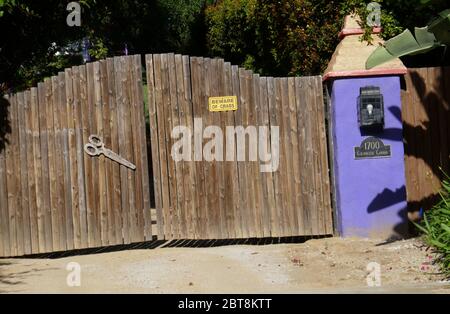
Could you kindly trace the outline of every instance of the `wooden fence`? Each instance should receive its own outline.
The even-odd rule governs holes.
[[[1,108],[7,110],[0,136],[0,256],[13,256],[132,243],[152,240],[155,233],[161,239],[212,239],[320,235],[333,234],[322,86],[321,77],[289,78],[262,77],[218,59],[199,58],[170,54],[146,55],[149,129],[145,125],[141,56],[116,57],[68,69],[28,90],[3,98]],[[234,158],[225,161],[196,159],[196,149],[207,145],[208,139],[203,139],[204,131],[193,128],[199,117],[205,127],[215,124],[225,133],[227,127],[255,127],[256,132],[261,132],[260,127],[266,127],[267,138],[257,137],[258,153],[262,146],[271,155],[271,160],[249,159],[249,138],[232,133],[233,144],[222,152]],[[175,142],[172,132],[176,126],[184,126],[190,131],[192,161],[175,161],[172,152]],[[99,135],[106,147],[135,165],[135,171],[102,155],[91,157],[85,150],[91,135]],[[237,111],[213,112],[208,111],[208,99],[214,96],[237,96]],[[275,167],[273,172],[261,172],[261,164]],[[244,152],[245,161],[235,161],[239,151]],[[151,207],[155,203],[156,227],[152,219]],[[279,128],[279,142],[270,131]],[[274,154],[279,148],[279,162]],[[148,148],[147,132],[151,143]]]
[[[143,105],[141,56],[115,58],[74,67],[46,80],[30,90],[6,97],[1,105],[8,105],[9,131],[0,151],[0,256],[17,256],[28,254],[86,248],[142,241],[152,239],[147,156]],[[101,135],[106,146],[136,165],[135,172],[104,157],[91,157],[85,153],[83,148],[91,134]]]
[[[450,140],[450,68],[437,67],[435,68],[426,68],[410,69],[406,77],[406,88],[403,93],[402,113],[404,129],[406,173],[407,183],[406,188],[410,211],[416,211],[421,208],[428,209],[435,201],[441,186],[440,181],[443,176],[440,167],[450,175],[450,162],[449,158]]]
[[[291,236],[332,234],[332,222],[323,97],[321,77],[289,78],[262,77],[218,59],[196,58],[171,54],[146,55],[146,62],[156,205],[159,224],[158,236],[167,239],[212,239]],[[279,126],[279,143],[268,143],[275,138],[269,139],[265,146],[279,145],[279,169],[273,172],[260,172],[260,161],[249,161],[248,148],[246,161],[210,161],[194,159],[210,139],[202,139],[203,130],[194,129],[195,118],[201,118],[204,128],[210,125],[219,126],[225,135],[226,126]],[[189,140],[193,144],[199,136],[201,140],[189,147],[190,161],[175,161],[171,149],[176,141],[171,135],[174,127],[182,125],[191,130]],[[213,112],[208,110],[208,99],[215,96],[237,96],[238,107],[237,111]],[[236,152],[243,148],[236,144],[233,148],[226,147],[222,156],[226,156],[229,148],[236,160]],[[235,135],[233,143],[238,143]]]

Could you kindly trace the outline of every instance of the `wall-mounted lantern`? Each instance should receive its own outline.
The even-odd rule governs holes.
[[[380,91],[380,87],[372,86],[368,86],[360,88],[360,94],[358,98],[357,111],[358,109],[358,121],[360,128],[367,129],[383,130],[384,126],[384,105],[383,96]]]

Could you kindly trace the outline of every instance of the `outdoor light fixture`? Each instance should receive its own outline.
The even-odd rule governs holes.
[[[360,94],[358,98],[357,111],[358,109],[358,121],[359,127],[365,129],[369,129],[382,130],[384,127],[384,105],[383,96],[380,91],[380,87],[372,86],[368,86],[360,88]]]

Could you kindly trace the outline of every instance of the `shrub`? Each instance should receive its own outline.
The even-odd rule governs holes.
[[[439,254],[437,261],[440,265],[442,270],[445,275],[450,276],[450,181],[450,177],[446,176],[442,183],[441,201],[432,208],[432,209],[424,214],[423,223],[415,225],[425,234],[425,240],[430,246],[434,247],[435,251]]]

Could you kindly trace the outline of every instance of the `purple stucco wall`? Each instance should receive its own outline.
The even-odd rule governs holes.
[[[389,238],[393,236],[406,233],[406,199],[404,165],[404,151],[402,139],[401,104],[401,90],[399,77],[393,76],[386,77],[353,78],[337,79],[332,82],[331,106],[333,123],[334,159],[337,217],[338,230],[343,237],[354,236],[376,238]],[[383,133],[371,134],[362,134],[357,121],[357,109],[356,102],[361,88],[369,85],[379,86],[384,97],[385,115],[385,127]],[[354,147],[360,145],[363,139],[373,135],[381,139],[385,145],[390,145],[392,156],[389,158],[354,160]]]

